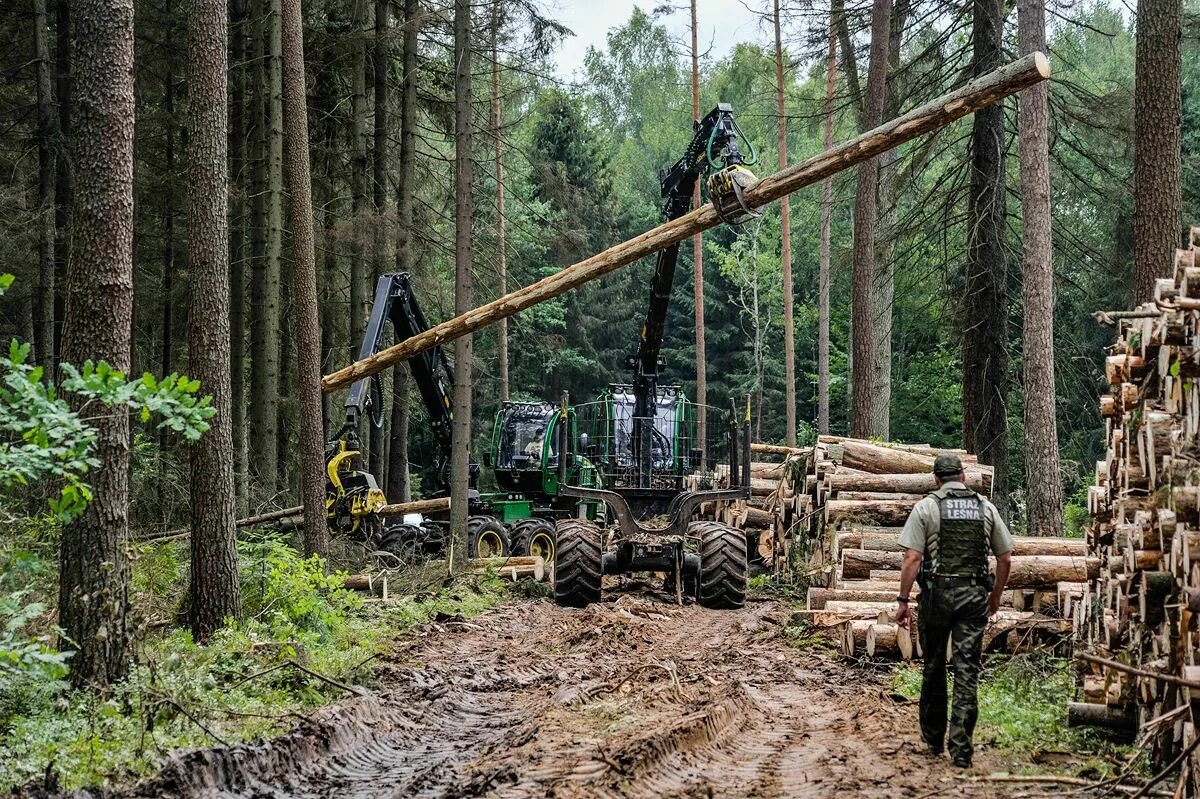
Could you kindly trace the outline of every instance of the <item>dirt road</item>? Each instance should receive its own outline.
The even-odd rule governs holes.
[[[739,612],[720,612],[675,606],[628,595],[618,601],[580,611],[560,609],[545,601],[513,602],[476,620],[435,626],[396,655],[379,693],[323,710],[292,733],[266,743],[191,754],[175,762],[140,795],[201,797],[337,797],[341,799],[419,797],[784,797],[1005,796],[1003,787],[964,782],[945,758],[933,759],[921,751],[913,707],[897,705],[887,697],[887,680],[787,646],[779,631],[788,611],[773,603],[754,603]],[[977,759],[985,769],[998,765],[984,754]]]

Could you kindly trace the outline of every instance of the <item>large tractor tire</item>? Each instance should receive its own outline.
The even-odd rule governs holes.
[[[399,524],[385,525],[374,546],[378,550],[390,553],[406,564],[427,556],[424,550],[425,532],[415,525]]]
[[[480,558],[503,557],[512,553],[508,534],[503,524],[495,518],[490,516],[471,516],[468,522],[468,556],[472,558]]]
[[[743,532],[721,523],[709,521],[702,521],[689,524],[689,535],[699,538],[701,542],[700,556],[701,560],[696,600],[705,608],[720,609],[732,609],[741,608],[745,602],[748,577],[748,567],[745,536]]]
[[[534,518],[529,518],[518,521],[512,525],[510,537],[514,554],[518,555],[541,556],[547,565],[554,564],[556,536],[554,523],[546,519]]]
[[[603,549],[601,531],[592,521],[577,519],[566,519],[556,522],[556,543],[554,577],[554,594],[556,603],[561,606],[581,608],[601,600],[601,592]]]

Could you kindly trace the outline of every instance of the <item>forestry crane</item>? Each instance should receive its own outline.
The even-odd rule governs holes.
[[[661,353],[679,248],[675,243],[658,252],[650,290],[650,299],[636,354],[628,360],[634,376],[631,385],[611,385],[600,401],[576,408],[596,437],[580,436],[580,446],[600,472],[604,489],[562,483],[561,494],[606,504],[613,525],[604,530],[591,521],[576,518],[557,521],[555,600],[562,605],[583,606],[600,600],[602,575],[652,571],[666,572],[679,600],[685,590],[708,608],[740,607],[744,601],[748,569],[745,533],[715,522],[692,522],[692,516],[701,503],[747,499],[749,494],[749,409],[732,408],[726,417],[722,442],[697,440],[695,410],[677,387],[658,384],[663,364]],[[746,166],[755,162],[752,145],[744,156],[737,142],[744,139],[728,104],[721,103],[695,125],[693,136],[682,157],[660,176],[665,221],[677,220],[691,210],[696,182],[705,177],[710,199],[723,222],[736,225],[755,215],[742,195],[758,181]],[[687,490],[684,480],[718,459],[718,449],[726,450],[732,485],[725,490]],[[613,544],[605,551],[606,538]]]

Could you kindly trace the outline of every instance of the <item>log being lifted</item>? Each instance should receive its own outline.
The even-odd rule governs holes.
[[[744,200],[751,209],[760,207],[946,125],[1050,77],[1050,64],[1043,53],[1034,52],[967,83],[963,86],[837,146],[766,177],[744,193]],[[382,371],[432,347],[469,334],[607,274],[721,223],[713,206],[709,203],[517,291],[435,326],[426,331],[324,377],[321,385],[325,392],[337,390]]]

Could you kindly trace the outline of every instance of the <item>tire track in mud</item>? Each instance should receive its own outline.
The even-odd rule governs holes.
[[[425,628],[423,640],[395,656],[380,692],[321,710],[288,734],[264,742],[189,753],[171,759],[161,774],[128,796],[278,799],[390,799],[402,797],[804,797],[888,797],[940,789],[938,796],[1007,796],[1004,787],[960,781],[950,763],[923,754],[913,711],[882,699],[885,679],[785,645],[779,631],[789,612],[775,603],[757,603],[739,611],[706,611],[627,594],[615,601],[581,611],[560,609],[544,601],[511,603],[469,624]]]

